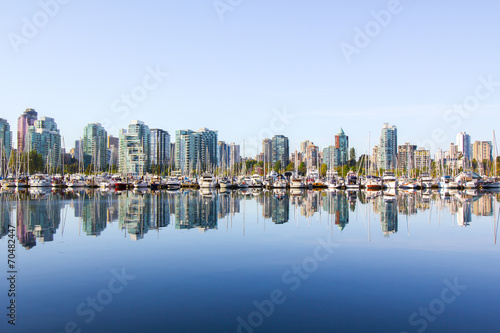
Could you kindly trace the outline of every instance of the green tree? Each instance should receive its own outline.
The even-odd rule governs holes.
[[[355,166],[356,162],[356,151],[354,147],[350,149],[350,154],[349,152],[350,159],[349,164],[352,168],[352,166]]]
[[[478,163],[476,159],[473,159],[472,162],[472,167],[474,171],[476,171],[478,166]]]
[[[277,161],[274,167],[274,171],[276,172],[280,172],[281,170],[281,161]]]
[[[328,168],[327,164],[322,164],[321,167],[320,173],[321,177],[326,177],[327,172]]]
[[[39,172],[43,172],[45,168],[45,166],[42,155],[36,152],[37,151],[32,151],[28,154],[29,162],[29,173],[32,174]]]
[[[307,172],[307,168],[305,162],[301,162],[299,166],[298,171],[303,175],[305,175]]]
[[[246,163],[246,168],[247,172],[252,172],[254,167],[257,163],[257,161],[255,160],[247,160]]]
[[[290,163],[286,168],[286,171],[294,171],[295,169],[294,163]]]

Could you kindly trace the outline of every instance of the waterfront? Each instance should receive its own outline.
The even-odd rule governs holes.
[[[10,223],[16,225],[19,297],[16,331],[62,332],[73,321],[82,332],[105,331],[238,332],[280,332],[285,331],[414,332],[425,327],[426,332],[489,332],[498,330],[496,318],[489,314],[496,304],[499,253],[497,242],[499,194],[473,191],[399,191],[396,196],[383,192],[354,191],[270,190],[200,191],[194,190],[162,191],[36,190],[0,190],[2,229],[0,247],[7,248],[7,231]],[[283,292],[271,310],[256,315],[257,304],[266,304],[275,290]],[[102,292],[109,289],[110,281],[123,272],[130,277],[116,293]],[[446,296],[449,302],[439,302],[445,289],[456,282],[464,288]],[[105,300],[92,311],[87,298]],[[418,311],[430,306],[429,319]]]

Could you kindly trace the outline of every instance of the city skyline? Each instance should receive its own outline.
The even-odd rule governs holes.
[[[475,142],[490,142],[492,152],[495,150],[496,142],[487,138],[487,134],[483,134],[480,139],[471,140],[472,136],[468,131],[456,132],[451,138],[451,141],[440,146],[436,149],[432,149],[433,145],[418,145],[419,141],[408,137],[404,142],[413,144],[417,143],[415,148],[429,150],[432,157],[453,145],[457,145],[460,152],[462,152],[464,157],[470,158],[472,155],[472,149]],[[10,140],[12,150],[16,150],[19,145],[19,139],[23,137],[22,133],[28,134],[28,129],[30,124],[36,127],[37,116],[38,112],[34,109],[28,108],[18,117],[16,123],[18,128],[13,128],[10,122],[6,119],[2,119],[2,123],[10,126],[10,130],[13,134]],[[67,144],[63,147],[62,141],[69,142],[60,134],[61,130],[56,124],[55,126],[61,137],[61,141],[60,148],[64,148],[67,154],[73,148],[79,149],[75,144],[80,140],[84,141],[88,125],[92,124],[102,126],[102,124],[97,122],[92,122],[82,126],[82,135],[76,140]],[[241,155],[242,157],[253,158],[257,157],[266,149],[263,145],[266,139],[271,139],[275,136],[284,136],[291,141],[289,136],[277,133],[270,137],[261,138],[255,151],[250,147],[250,154]],[[356,149],[357,156],[365,154],[372,155],[373,149],[376,149],[379,144],[377,132],[370,132],[370,151],[368,151],[368,143],[364,150],[361,150],[356,147],[351,147]],[[289,142],[289,153],[290,157],[295,150],[299,151],[303,150],[301,145],[308,142],[313,143],[309,139],[296,137],[297,144],[293,147]],[[341,132],[336,134],[331,135],[330,142],[325,145],[316,145],[322,151],[336,145],[337,136],[345,132],[341,126]],[[171,131],[164,128],[151,128],[151,130],[159,130],[165,132],[170,139],[170,133],[175,133],[180,130]],[[126,127],[118,130],[118,136],[108,132],[103,128],[107,135],[115,138],[119,138],[121,130],[126,130]],[[48,119],[55,124],[59,122],[52,117],[43,116],[39,116],[40,119]],[[389,123],[384,123],[381,127],[382,137]],[[397,141],[393,144],[392,150],[397,150],[398,144]],[[396,129],[396,139],[398,139],[397,127],[400,127],[396,124],[392,126]],[[144,121],[133,119],[130,123],[138,121],[144,123]],[[234,140],[221,140],[225,142],[234,142]],[[21,142],[23,147],[25,144],[26,139]],[[201,127],[200,130],[206,130],[206,127]],[[331,133],[336,133],[332,128]],[[29,118],[25,117],[29,114]],[[493,131],[491,135],[493,139]],[[244,142],[239,146],[243,146]],[[464,146],[466,150],[464,154]],[[18,140],[14,141],[15,137]]]

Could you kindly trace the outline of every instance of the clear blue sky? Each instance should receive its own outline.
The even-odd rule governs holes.
[[[490,140],[499,119],[500,87],[496,87],[490,97],[482,99],[471,115],[454,128],[450,128],[456,121],[446,121],[442,116],[451,105],[461,103],[475,92],[479,77],[492,76],[494,81],[500,81],[499,3],[492,1],[452,1],[406,0],[400,2],[401,11],[392,15],[391,22],[372,37],[369,45],[346,61],[340,46],[342,42],[354,45],[356,27],[363,29],[374,20],[370,12],[388,9],[388,1],[284,1],[244,0],[220,19],[212,1],[125,1],[113,2],[73,0],[61,6],[58,13],[14,52],[11,32],[22,37],[23,17],[33,22],[33,16],[43,19],[39,1],[4,1],[0,3],[1,39],[0,117],[7,118],[15,132],[17,117],[27,108],[34,108],[43,116],[55,117],[69,150],[82,134],[85,124],[107,120],[114,136],[133,119],[143,120],[152,128],[165,128],[173,137],[176,130],[206,128],[219,130],[219,140],[241,144],[270,126],[275,108],[287,110],[296,117],[276,133],[288,135],[293,150],[302,141],[308,139],[323,147],[331,143],[335,135],[342,126],[359,154],[366,151],[370,131],[372,146],[377,142],[384,121],[398,125],[399,143],[409,141],[418,144],[431,137],[432,131],[441,127],[444,131],[438,144],[445,149],[460,130],[472,134],[472,140]],[[113,112],[113,102],[142,84],[148,68],[158,67],[170,75],[126,116]]]

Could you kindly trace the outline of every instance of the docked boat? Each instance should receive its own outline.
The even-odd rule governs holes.
[[[18,188],[27,188],[29,186],[29,182],[28,178],[24,177],[18,177],[15,181],[15,186]]]
[[[42,174],[36,174],[32,176],[31,175],[29,182],[29,186],[32,187],[52,187],[52,183],[50,179],[46,176]]]
[[[72,175],[66,185],[70,188],[82,188],[87,186],[87,183],[85,177],[82,175],[74,174],[76,175]]]
[[[352,171],[351,171],[347,174],[346,179],[346,181],[345,185],[346,189],[353,190],[358,189],[360,188],[360,184],[358,182],[358,177],[356,173]]]
[[[404,189],[411,190],[415,190],[419,188],[420,186],[418,182],[416,180],[404,178],[399,181],[398,180],[399,186],[399,188]]]
[[[273,183],[273,188],[282,189],[287,187],[287,182],[284,176],[280,174],[275,179]]]
[[[365,187],[367,190],[376,191],[382,189],[382,183],[381,179],[373,176],[367,176],[366,180],[365,181]]]
[[[132,186],[136,189],[144,189],[149,187],[149,182],[143,179],[137,179],[132,182]]]
[[[240,188],[249,188],[252,181],[245,177],[241,177],[237,182],[237,187]]]
[[[479,182],[479,184],[482,188],[487,189],[499,189],[500,187],[500,182],[493,178],[483,178],[483,180]]]
[[[262,187],[263,185],[263,181],[261,176],[257,174],[253,174],[251,178],[251,187]]]
[[[55,175],[52,179],[52,187],[55,188],[62,188],[66,187],[66,184],[64,180],[64,177],[60,175]]]
[[[181,184],[180,180],[176,177],[169,177],[166,182],[166,188],[169,190],[177,190],[181,188]]]
[[[432,177],[427,173],[422,173],[419,178],[419,183],[421,188],[424,189],[429,189],[437,186],[433,177]]]
[[[12,176],[10,176],[6,178],[1,180],[0,183],[0,187],[7,188],[12,187],[16,187],[16,179]]]
[[[447,175],[445,175],[441,177],[441,180],[439,184],[439,187],[446,190],[451,189],[458,189],[459,187],[458,183],[451,178],[451,176]]]
[[[305,188],[305,186],[304,181],[302,177],[296,174],[294,174],[291,178],[290,184],[290,188],[293,189],[300,189]]]
[[[457,183],[460,188],[467,189],[474,189],[479,188],[480,183],[478,178],[475,178],[472,172],[463,172],[461,173],[455,177],[455,182]]]
[[[383,185],[384,188],[395,189],[399,188],[398,187],[398,181],[396,177],[393,172],[384,172],[382,179]]]
[[[217,184],[217,182],[215,178],[210,174],[207,173],[203,175],[202,176],[199,180],[200,189],[201,188],[206,188],[204,189],[211,188],[216,188]]]

